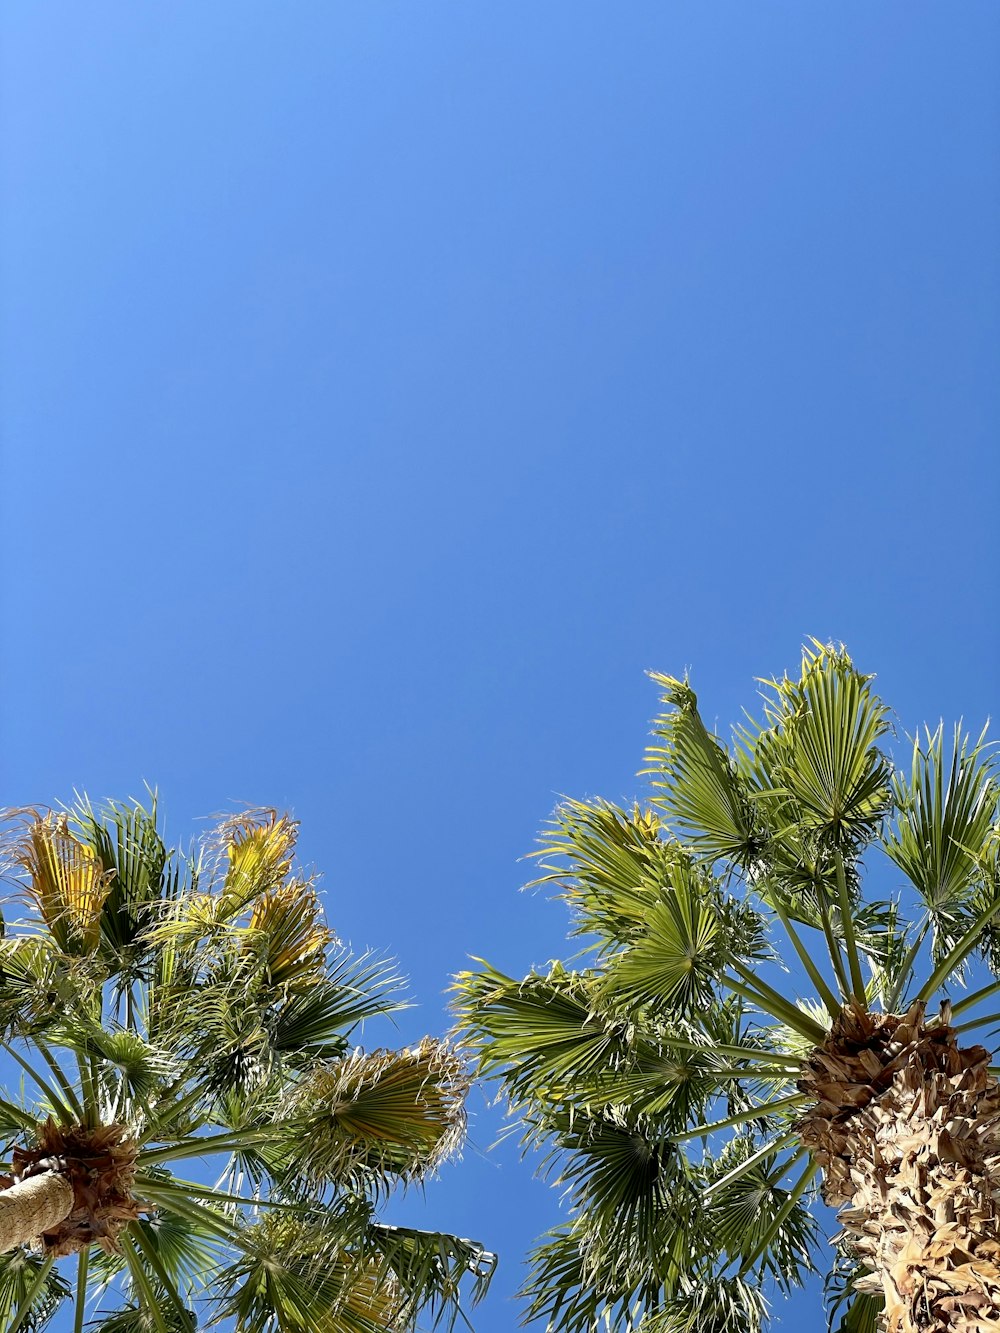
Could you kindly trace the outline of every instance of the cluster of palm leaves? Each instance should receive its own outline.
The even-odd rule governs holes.
[[[295,824],[273,812],[251,812],[224,822],[195,856],[169,851],[157,826],[156,806],[81,803],[57,816],[32,810],[11,816],[6,844],[9,891],[0,949],[0,1048],[20,1072],[20,1088],[0,1098],[0,1131],[9,1170],[35,1145],[113,1129],[129,1145],[132,1218],[117,1223],[65,1262],[51,1243],[20,1244],[0,1257],[0,1325],[9,1333],[38,1331],[60,1307],[70,1311],[75,1333],[180,1333],[216,1326],[244,1333],[375,1333],[455,1321],[463,1290],[474,1303],[488,1283],[494,1260],[476,1241],[384,1223],[379,1210],[392,1187],[424,1179],[460,1142],[468,1082],[464,1060],[448,1044],[427,1038],[411,1049],[364,1051],[351,1043],[357,1025],[400,1006],[400,984],[391,964],[342,949],[324,922],[313,884],[294,869]]]
[[[808,647],[798,676],[765,682],[763,718],[737,728],[729,746],[706,729],[688,681],[658,675],[667,708],[657,720],[646,767],[652,785],[646,805],[624,808],[603,800],[564,803],[543,838],[541,883],[555,885],[570,907],[582,950],[571,967],[558,963],[514,979],[486,965],[457,979],[460,1022],[485,1074],[498,1080],[526,1147],[540,1148],[568,1206],[568,1216],[536,1245],[525,1289],[528,1316],[561,1333],[633,1330],[654,1333],[757,1333],[766,1319],[768,1284],[787,1290],[822,1263],[850,1333],[875,1329],[881,1298],[848,1290],[857,1268],[848,1247],[824,1251],[817,1209],[818,1166],[796,1132],[809,1101],[798,1086],[805,1057],[823,1042],[846,1003],[892,1012],[946,995],[959,1032],[1000,1023],[989,1002],[1000,990],[991,974],[973,993],[967,990],[974,959],[996,968],[1000,914],[999,784],[989,748],[956,732],[949,747],[941,728],[916,741],[905,771],[890,761],[890,713],[841,647]]]

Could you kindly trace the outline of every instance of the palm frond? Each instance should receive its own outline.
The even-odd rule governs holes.
[[[279,816],[274,809],[247,811],[222,821],[215,833],[216,842],[223,848],[226,861],[219,900],[227,916],[235,915],[241,912],[259,897],[280,889],[291,871],[292,857],[298,834],[298,825],[286,815]]]
[[[296,1171],[311,1182],[349,1183],[363,1188],[376,1177],[388,1175],[403,1181],[422,1179],[456,1150],[465,1130],[464,1100],[469,1086],[465,1061],[446,1044],[428,1038],[409,1050],[360,1052],[315,1069],[295,1085],[288,1101],[284,1123]]]
[[[907,876],[925,903],[932,929],[932,952],[935,963],[940,962],[957,943],[975,915],[975,901],[990,883],[989,868],[983,859],[997,815],[1000,787],[994,754],[985,741],[985,732],[974,742],[956,726],[949,753],[945,752],[943,723],[933,732],[927,730],[923,746],[915,739],[910,774],[896,773],[894,791],[898,812],[895,827],[888,832],[884,844],[887,855]]]
[[[28,811],[13,851],[13,859],[27,874],[26,886],[27,896],[62,953],[69,955],[92,955],[99,942],[103,904],[110,891],[111,878],[94,850],[70,831],[68,816]]]
[[[780,1185],[788,1170],[788,1162],[776,1154],[760,1156],[754,1136],[742,1135],[732,1141],[724,1153],[703,1170],[706,1183],[717,1187],[712,1191],[707,1221],[719,1245],[731,1260],[745,1259],[759,1248],[761,1276],[771,1276],[780,1288],[787,1290],[794,1285],[801,1285],[807,1275],[815,1269],[810,1254],[820,1238],[817,1223],[803,1203],[796,1203],[780,1222],[776,1221],[787,1206],[790,1192]],[[751,1157],[754,1162],[750,1169],[737,1172]]]
[[[753,863],[759,848],[760,833],[756,811],[724,746],[707,731],[697,708],[697,697],[687,681],[651,672],[652,679],[666,690],[662,700],[674,710],[659,716],[652,727],[656,742],[647,748],[645,773],[653,774],[654,804],[662,808],[675,828],[688,836],[688,844],[709,861],[726,860],[740,866]]]
[[[126,804],[111,801],[96,809],[85,795],[69,811],[70,819],[80,832],[82,840],[98,857],[109,884],[101,913],[102,955],[113,973],[135,966],[142,951],[139,946],[144,931],[155,917],[156,906],[164,893],[169,854],[157,828],[157,800],[154,792],[148,812],[137,802]]]
[[[322,978],[325,970],[326,951],[333,939],[332,933],[322,922],[319,904],[313,885],[303,881],[292,881],[272,888],[255,899],[250,920],[242,936],[241,945],[244,951],[253,955],[267,985],[307,994],[313,982]]]
[[[657,870],[662,843],[659,817],[653,809],[643,811],[636,805],[630,813],[606,801],[585,802],[565,801],[540,838],[541,847],[532,854],[545,872],[525,887],[552,884],[559,888],[575,917],[573,934],[591,936],[590,947],[610,951],[630,939],[642,925],[649,902],[656,896]]]
[[[18,1312],[23,1311],[20,1327],[23,1333],[41,1333],[65,1299],[71,1295],[71,1287],[49,1260],[20,1246],[19,1248],[0,1255],[0,1327],[10,1329]]]
[[[370,1225],[363,1244],[379,1260],[373,1274],[376,1282],[389,1275],[399,1287],[401,1321],[412,1321],[421,1310],[428,1317],[433,1329],[442,1325],[451,1330],[462,1313],[460,1298],[466,1279],[471,1279],[470,1306],[474,1306],[486,1295],[498,1259],[479,1242],[460,1238],[447,1234],[379,1223]]]
[[[741,1277],[712,1276],[700,1279],[690,1279],[683,1283],[680,1290],[668,1298],[660,1309],[643,1322],[641,1333],[760,1333],[768,1312],[768,1304],[759,1286]]]
[[[372,1017],[397,1011],[406,1005],[400,994],[401,981],[394,962],[371,953],[354,955],[343,949],[327,966],[325,977],[316,980],[305,990],[292,993],[275,1006],[270,1027],[271,1046],[278,1055],[286,1059],[328,1060],[344,1053],[348,1036],[358,1024]]]
[[[609,964],[599,992],[606,998],[611,996],[627,1010],[652,1005],[663,1011],[683,1017],[705,1006],[716,992],[719,977],[730,957],[719,904],[710,879],[678,853],[671,869],[670,878],[647,908],[641,931]]]
[[[872,676],[858,673],[845,649],[813,641],[813,647],[804,649],[800,677],[766,681],[764,726],[740,730],[741,770],[752,786],[755,805],[765,812],[772,830],[780,833],[784,825],[793,823],[798,831],[846,852],[856,852],[875,837],[891,804],[890,767],[878,744],[890,729],[889,710],[872,691]]]
[[[315,1333],[319,1329],[333,1333],[387,1333],[397,1325],[402,1300],[398,1286],[384,1273],[378,1278],[378,1263],[352,1249],[350,1235],[332,1227],[273,1215],[245,1229],[242,1238],[242,1256],[218,1275],[219,1319],[234,1319],[237,1333]]]

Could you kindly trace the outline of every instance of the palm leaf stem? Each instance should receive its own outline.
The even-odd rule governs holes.
[[[918,993],[917,999],[926,1002],[953,971],[960,966],[980,941],[983,929],[1000,911],[1000,896],[980,914],[976,921],[935,969]]]
[[[714,1044],[710,1046],[689,1041],[674,1036],[670,1036],[665,1039],[665,1044],[685,1051],[708,1054],[719,1054],[739,1058],[746,1058],[759,1064],[773,1064],[801,1068],[802,1061],[794,1055],[762,1049],[737,1045]]]
[[[133,1245],[130,1233],[131,1227],[119,1233],[118,1241],[134,1284],[153,1320],[159,1333],[169,1333],[156,1293],[143,1266],[141,1257]]]
[[[773,905],[776,913],[801,962],[821,997],[831,1019],[837,1019],[843,1007],[842,1001],[838,999],[823,977],[798,933],[794,929],[790,919],[779,901],[775,898]]]
[[[93,1127],[98,1121],[100,1114],[99,1099],[97,1095],[93,1061],[89,1055],[78,1052],[77,1059],[83,1096],[84,1122],[88,1127]]]
[[[971,1030],[989,1023],[1000,1022],[1000,1013],[993,1013],[969,1020],[961,1024],[954,1026],[953,1030],[956,1034]]]
[[[243,1251],[247,1248],[241,1239],[238,1227],[218,1212],[202,1206],[180,1193],[175,1193],[164,1187],[163,1182],[157,1181],[155,1186],[145,1180],[143,1184],[144,1191],[152,1202],[162,1202],[165,1207],[183,1217],[200,1229]]]
[[[930,917],[926,916],[904,958],[900,966],[896,980],[886,998],[885,1003],[887,1012],[893,1013],[899,1004],[912,969],[924,940],[930,925]]]
[[[202,1156],[219,1152],[236,1150],[259,1143],[273,1141],[275,1134],[274,1128],[267,1130],[251,1130],[200,1137],[190,1137],[168,1146],[141,1151],[138,1160],[141,1166],[156,1161],[157,1162]]]
[[[721,1178],[710,1185],[702,1196],[707,1200],[718,1190],[738,1179],[751,1170],[763,1159],[780,1151],[791,1143],[797,1136],[797,1131],[791,1130],[780,1137],[765,1144],[744,1161]],[[788,1169],[801,1157],[805,1149],[801,1148],[788,1161]]]
[[[956,1017],[979,1002],[1000,992],[1000,981],[994,981],[956,1003],[952,1007],[952,1016]]]
[[[833,932],[826,892],[821,882],[817,881],[816,886],[821,924],[830,959],[845,1002],[850,998],[851,988],[845,969],[839,942]]]
[[[89,1247],[85,1246],[78,1252],[77,1261],[77,1275],[73,1333],[83,1333],[86,1301],[90,1251]]]
[[[739,1271],[740,1275],[745,1274],[760,1257],[771,1243],[781,1226],[792,1211],[801,1196],[819,1170],[818,1163],[810,1161],[798,1181],[790,1192],[785,1202],[775,1215],[762,1238],[758,1242],[751,1253],[744,1261]],[[786,1172],[808,1150],[804,1147],[793,1156],[786,1165]]]
[[[17,1333],[29,1313],[31,1307],[42,1288],[55,1261],[50,1255],[43,1260],[33,1281],[19,1304],[12,1321],[5,1333]]]
[[[726,974],[721,979],[730,989],[762,1008],[773,1017],[817,1044],[823,1041],[827,1033],[822,1027],[786,998],[735,960],[731,960],[731,965],[739,974],[741,981]]]
[[[761,1066],[756,1068],[746,1065],[739,1066],[723,1066],[713,1067],[709,1072],[713,1079],[722,1080],[769,1080],[779,1082],[787,1082],[795,1076],[793,1071],[782,1070],[774,1067]]]
[[[84,1118],[83,1109],[72,1085],[56,1059],[46,1047],[40,1044],[37,1048],[53,1073],[68,1103],[81,1123]]]
[[[154,1245],[150,1243],[139,1224],[135,1224],[128,1229],[130,1236],[155,1273],[167,1297],[181,1317],[181,1327],[190,1323],[189,1313],[177,1290],[172,1278],[162,1263]]]
[[[67,1125],[71,1124],[74,1118],[72,1110],[63,1102],[49,1083],[8,1043],[0,1043],[3,1049],[14,1059],[44,1093],[61,1121]]]
[[[722,1120],[697,1126],[678,1133],[670,1133],[671,1142],[681,1142],[700,1137],[752,1120],[762,1118],[767,1115],[805,1102],[804,1095],[797,1093],[788,1097],[758,1106],[750,1110],[741,1112]]]
[[[154,1178],[145,1178],[140,1171],[136,1176],[136,1181],[145,1187],[148,1182],[155,1186],[160,1194],[167,1194],[176,1188],[178,1194],[182,1197],[193,1195],[229,1204],[244,1204],[254,1208],[259,1208],[292,1211],[301,1213],[301,1205],[296,1203],[250,1197],[230,1193],[216,1188],[200,1185],[193,1181],[178,1179],[168,1182]]]
[[[848,893],[844,863],[842,854],[838,847],[835,853],[835,870],[841,919],[852,984],[854,1000],[863,1007],[866,1007],[866,991],[858,952],[853,920],[853,914]]]

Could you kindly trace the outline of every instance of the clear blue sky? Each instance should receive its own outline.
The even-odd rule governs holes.
[[[471,952],[517,973],[564,951],[562,911],[518,890],[536,829],[561,794],[629,796],[655,694],[643,670],[691,671],[707,715],[725,728],[753,698],[753,678],[794,666],[804,636],[843,639],[899,712],[901,728],[962,714],[976,727],[997,704],[997,429],[1000,422],[1000,9],[993,0],[704,1],[478,0],[126,3],[8,0],[2,15],[2,278],[3,804],[134,793],[158,783],[176,838],[233,801],[289,807],[302,821],[302,854],[324,872],[328,918],[344,939],[396,953],[421,1005],[400,1020],[399,1039],[445,1029],[444,987]],[[478,1333],[509,1333],[521,1253],[557,1215],[558,1201],[511,1152],[486,1154],[498,1124],[477,1093],[471,1149],[411,1213],[497,1246],[503,1264]],[[814,1293],[781,1314],[786,1327],[821,1327]]]

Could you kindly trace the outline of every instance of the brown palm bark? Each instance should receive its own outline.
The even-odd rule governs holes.
[[[73,1210],[75,1196],[73,1186],[60,1175],[53,1172],[44,1172],[18,1182],[0,1191],[0,1252],[7,1252],[21,1245],[35,1241],[45,1232],[57,1228]]]
[[[1000,1086],[988,1071],[989,1055],[983,1047],[959,1048],[946,1003],[939,1018],[925,1024],[923,1004],[917,1003],[903,1016],[868,1013],[855,1005],[844,1009],[825,1042],[812,1053],[799,1087],[817,1100],[800,1125],[801,1137],[823,1169],[825,1201],[840,1208],[841,1237],[870,1271],[857,1289],[885,1294],[885,1333],[1000,1333]]]
[[[47,1256],[58,1257],[75,1253],[95,1243],[111,1253],[117,1251],[117,1233],[151,1207],[132,1195],[137,1149],[126,1127],[118,1124],[104,1126],[60,1125],[50,1119],[38,1126],[32,1147],[14,1147],[11,1155],[12,1173],[0,1177],[0,1252],[31,1241]],[[8,1219],[6,1231],[2,1229],[4,1216]]]

